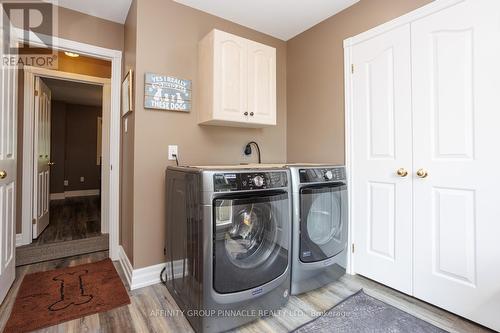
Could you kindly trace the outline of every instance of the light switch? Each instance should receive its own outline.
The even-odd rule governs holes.
[[[69,186],[69,181],[68,180],[64,180],[64,186]]]
[[[85,178],[82,176],[81,178],[80,176],[80,181],[81,183],[85,182]]]

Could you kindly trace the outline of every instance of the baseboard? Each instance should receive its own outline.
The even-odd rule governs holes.
[[[23,241],[23,236],[21,232],[20,234],[16,234],[16,247],[23,246],[21,245],[26,245]]]
[[[125,276],[130,289],[132,289],[132,283],[131,285],[132,278],[133,268],[126,253],[121,245],[119,245],[119,249],[118,253],[119,261]]]
[[[131,291],[133,290],[141,288],[160,283],[160,274],[163,268],[172,263],[168,262],[137,269],[133,269],[133,268],[125,252],[120,245],[119,256],[119,260]],[[183,272],[183,260],[177,260],[173,262],[174,274],[174,278],[181,277]]]
[[[62,193],[51,193],[50,196],[50,200],[62,200],[66,198],[72,197],[93,196],[99,195],[99,189],[93,189],[89,190],[84,190],[70,191],[66,191]]]

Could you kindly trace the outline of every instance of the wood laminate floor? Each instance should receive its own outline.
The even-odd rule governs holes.
[[[33,240],[33,244],[44,244],[65,241],[87,238],[101,235],[100,206],[100,200],[99,196],[89,196],[87,197],[81,197],[67,198],[63,200],[54,200],[50,201],[50,223],[38,238]]]
[[[105,250],[109,249],[109,235],[101,233],[101,221],[100,200],[99,196],[90,196],[86,197],[79,197],[69,198],[62,200],[54,200],[50,202],[50,220],[49,224],[39,237],[30,244],[16,248],[16,265],[25,265],[50,260],[62,258]]]
[[[487,329],[423,302],[417,300],[362,277],[346,275],[338,281],[330,284],[320,289],[301,295],[291,297],[287,306],[282,310],[282,315],[263,318],[240,328],[235,332],[250,333],[258,332],[279,333],[285,333],[313,319],[314,315],[329,309],[344,299],[362,288],[368,294],[426,321],[451,332],[476,333],[493,332]],[[182,314],[167,317],[161,314],[169,312],[176,313],[180,311],[175,302],[163,285],[158,284],[129,292],[131,304],[103,313],[91,315],[37,331],[49,333],[64,332],[117,332],[121,333],[132,332],[193,332],[188,322]],[[4,328],[9,315],[22,278],[27,274],[39,271],[70,266],[97,261],[108,257],[108,252],[104,251],[91,254],[18,267],[16,271],[16,279],[4,302],[0,307],[0,331]],[[115,266],[124,281],[124,276],[119,263],[115,262]]]

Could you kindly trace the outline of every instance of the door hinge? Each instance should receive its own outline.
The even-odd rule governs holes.
[[[355,251],[355,246],[353,242],[352,247],[352,253],[356,252]]]
[[[35,225],[36,224],[36,220],[34,217],[32,220],[32,224]]]
[[[39,93],[38,90],[35,90],[34,95],[37,96],[38,96]]]
[[[354,70],[355,70],[354,64],[352,64],[351,67],[351,73],[354,74]]]

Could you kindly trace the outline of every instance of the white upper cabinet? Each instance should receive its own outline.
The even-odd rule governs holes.
[[[214,29],[200,42],[199,49],[200,96],[199,105],[199,123],[207,125],[220,125],[244,127],[262,127],[276,125],[276,49],[271,47]]]
[[[276,49],[249,40],[248,47],[248,102],[249,120],[253,123],[269,124],[276,125]]]

